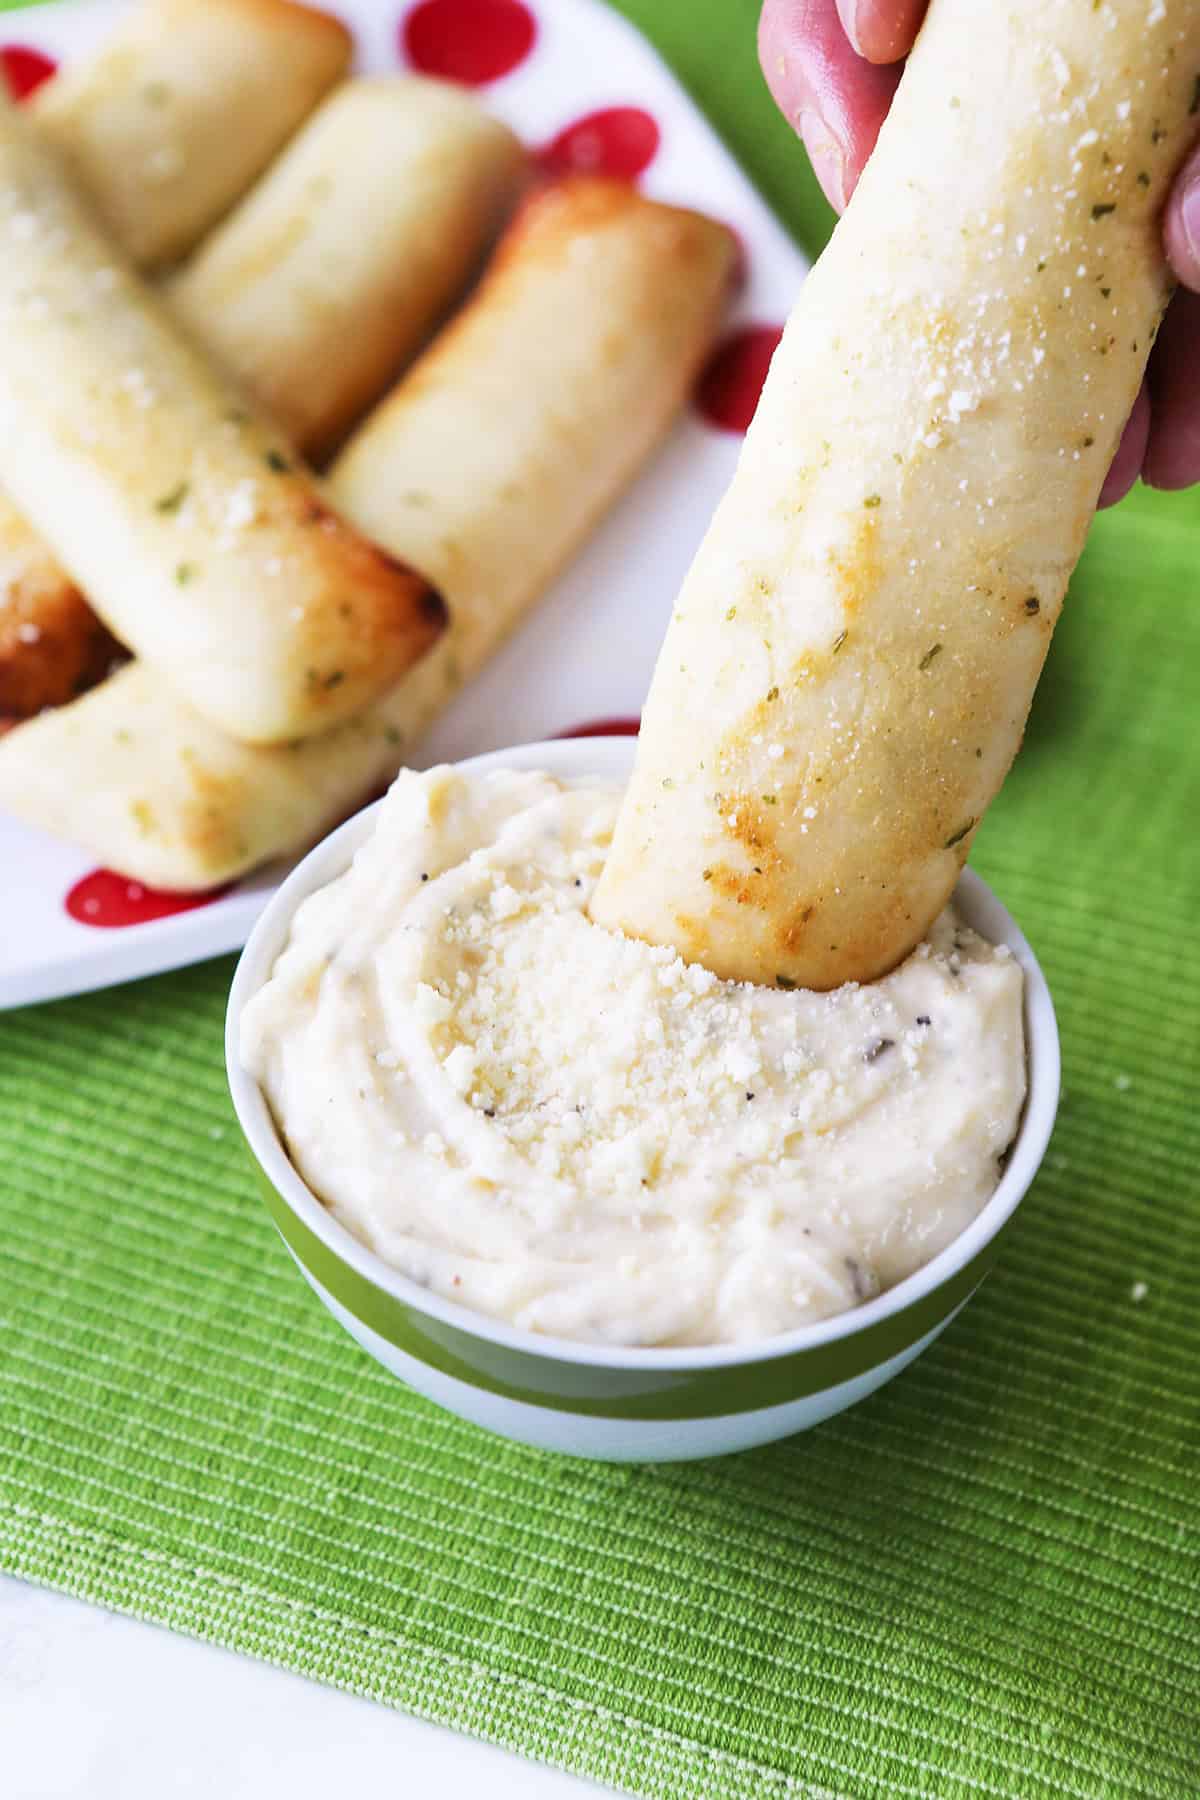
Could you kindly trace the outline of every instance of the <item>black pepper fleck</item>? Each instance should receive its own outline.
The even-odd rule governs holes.
[[[1116,211],[1116,203],[1095,203],[1091,209],[1091,216],[1093,220],[1098,220]]]
[[[926,1027],[931,1026],[931,1017],[928,1015],[918,1015],[916,1018],[916,1025]]]
[[[866,1049],[863,1054],[864,1063],[873,1064],[894,1047],[895,1040],[887,1037],[881,1037],[874,1040]]]

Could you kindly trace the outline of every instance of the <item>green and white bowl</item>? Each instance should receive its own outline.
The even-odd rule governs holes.
[[[261,1090],[242,1068],[238,1053],[240,1014],[246,1001],[268,978],[300,900],[343,872],[374,826],[374,805],[354,817],[314,848],[274,894],[248,940],[232,985],[225,1033],[228,1074],[236,1114],[260,1171],[271,1216],[302,1273],[330,1312],[374,1359],[435,1403],[506,1437],[539,1447],[605,1460],[653,1461],[697,1458],[737,1451],[805,1430],[873,1393],[929,1346],[979,1286],[1041,1161],[1053,1126],[1060,1082],[1059,1044],[1052,999],[1037,961],[1014,921],[978,876],[965,870],[955,896],[965,920],[990,941],[1007,944],[1024,969],[1029,1096],[1001,1183],[977,1219],[931,1262],[887,1292],[843,1315],[753,1344],[682,1349],[604,1348],[520,1331],[439,1298],[387,1265],[332,1218],[290,1163]],[[463,767],[541,769],[562,777],[594,775],[623,780],[631,769],[634,745],[630,739],[598,738],[532,744],[473,759]]]

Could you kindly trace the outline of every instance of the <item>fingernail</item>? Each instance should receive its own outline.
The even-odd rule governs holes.
[[[861,57],[863,52],[859,36],[858,26],[860,7],[860,0],[839,0],[838,11],[843,28],[855,53]]]
[[[1200,177],[1195,177],[1186,185],[1180,204],[1180,213],[1183,230],[1189,252],[1196,267],[1200,270]]]
[[[798,129],[807,149],[815,173],[830,203],[839,213],[844,210],[847,200],[845,174],[845,159],[841,147],[817,112],[810,109],[801,112],[798,119]]]

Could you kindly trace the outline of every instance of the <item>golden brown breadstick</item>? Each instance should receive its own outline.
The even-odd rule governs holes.
[[[361,709],[426,651],[444,625],[444,607],[422,578],[397,564],[334,516],[271,422],[256,416],[224,373],[208,363],[95,227],[51,152],[13,106],[3,105],[0,116],[0,479],[122,642],[154,666],[177,692],[232,735],[267,743],[323,729]]]
[[[1187,0],[1143,6],[934,0],[873,156],[834,239],[804,286],[767,380],[736,474],[684,585],[656,668],[631,785],[591,912],[599,922],[677,949],[727,977],[823,988],[885,972],[920,940],[952,890],[976,827],[1016,752],[1047,644],[1168,294],[1158,217],[1171,177],[1196,129],[1200,7]]]
[[[288,748],[254,749],[234,742],[180,703],[147,667],[133,664],[78,701],[17,728],[0,743],[0,804],[32,822],[86,845],[106,863],[147,882],[178,888],[203,887],[234,876],[275,854],[295,851],[396,771],[405,750],[523,616],[631,478],[676,415],[717,328],[734,259],[734,241],[724,228],[696,214],[656,205],[623,186],[576,177],[529,200],[508,231],[488,273],[466,306],[352,440],[330,475],[333,497],[395,552],[421,560],[450,600],[451,623],[444,640],[380,702],[333,732]]]
[[[62,704],[102,677],[120,648],[42,543],[11,507],[0,503],[0,717],[11,720],[29,717],[44,707]]]
[[[512,201],[526,159],[514,135],[457,87],[416,77],[349,82],[328,99],[264,178],[171,283],[168,292],[175,312],[273,414],[298,447],[320,458],[418,348],[471,275]]]
[[[291,0],[142,0],[96,57],[64,68],[39,90],[31,102],[37,120],[92,199],[110,231],[140,266],[158,266],[186,254],[259,175],[289,136],[348,68],[353,43],[343,24],[329,15]]]

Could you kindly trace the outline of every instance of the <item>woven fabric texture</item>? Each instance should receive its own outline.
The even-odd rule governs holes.
[[[0,1567],[229,1646],[658,1800],[793,1796],[1147,1796],[1191,1800],[1200,1792],[1200,1140],[1195,1103],[1200,959],[1193,919],[1200,874],[1200,502],[1142,494],[1097,523],[1042,685],[1024,751],[972,859],[1025,925],[1055,991],[1064,1038],[1066,1096],[1052,1148],[995,1273],[938,1344],[898,1381],[853,1412],[778,1447],[704,1465],[608,1469],[514,1448],[436,1411],[370,1363],[316,1304],[268,1224],[225,1097],[220,1034],[231,960],[0,1018]],[[626,10],[658,39],[797,230],[823,228],[753,68],[753,6],[708,7],[702,30],[686,0],[629,0]]]

